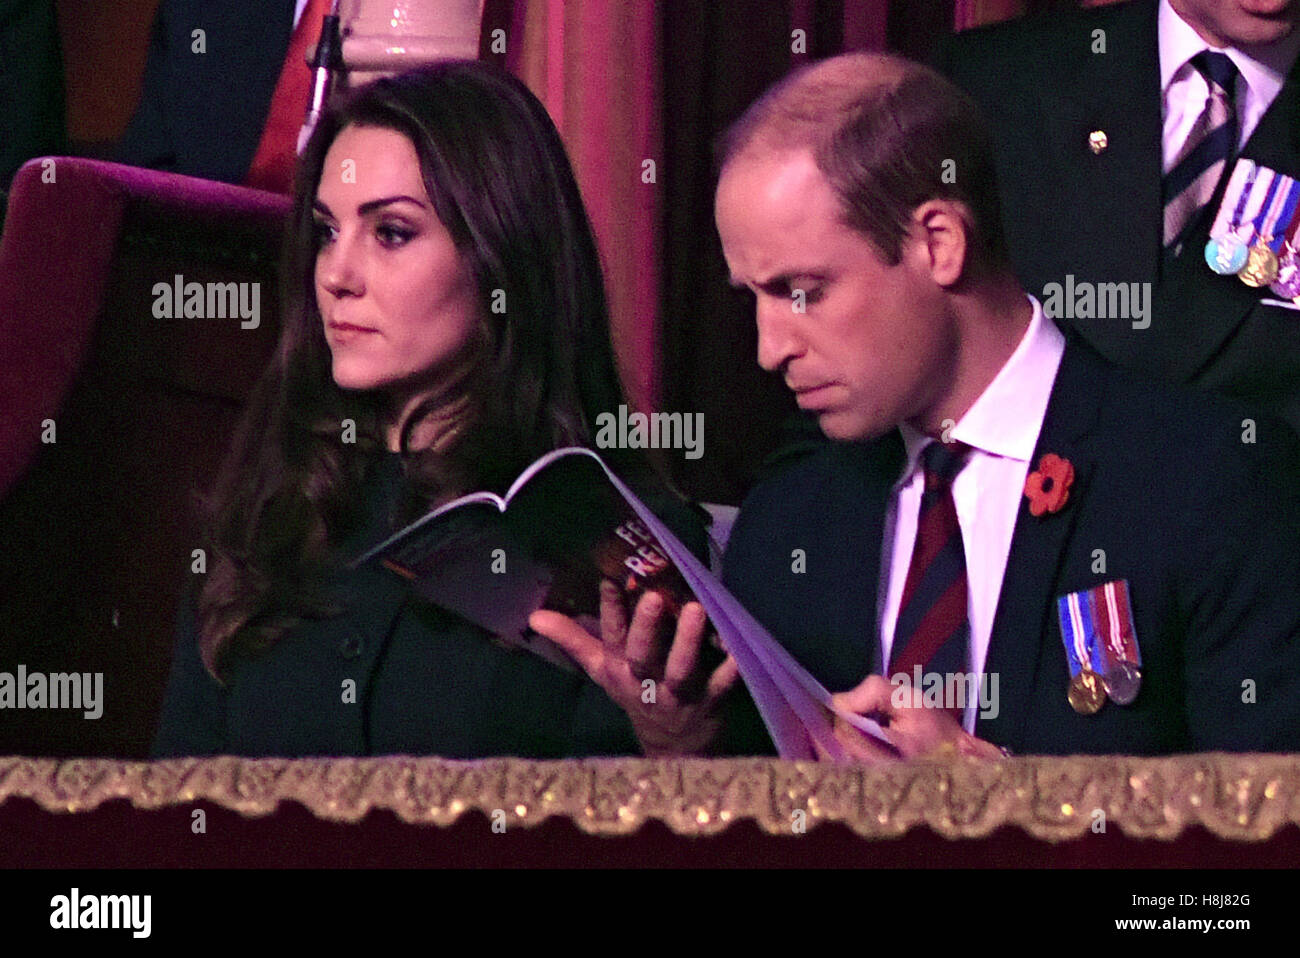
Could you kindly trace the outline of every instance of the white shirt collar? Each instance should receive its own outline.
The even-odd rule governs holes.
[[[1034,296],[1027,296],[1033,306],[1031,320],[1017,347],[994,378],[953,428],[950,437],[986,454],[1029,462],[1033,455],[1065,345],[1064,336]],[[907,463],[900,481],[904,481],[914,473],[922,449],[931,439],[905,422],[898,426],[907,451]]]
[[[1270,104],[1280,90],[1300,50],[1300,28],[1296,28],[1286,37],[1272,44],[1245,48],[1227,47],[1220,50],[1232,60],[1249,90],[1265,104]],[[1158,14],[1158,41],[1162,94],[1167,93],[1171,84],[1185,70],[1195,69],[1188,62],[1202,50],[1213,49],[1172,7],[1169,0],[1160,0]]]

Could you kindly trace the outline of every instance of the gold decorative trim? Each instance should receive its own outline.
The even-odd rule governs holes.
[[[715,835],[741,819],[752,819],[768,834],[787,834],[825,822],[840,822],[866,838],[896,838],[921,825],[949,838],[981,838],[1004,826],[1014,826],[1039,839],[1062,842],[1089,833],[1103,814],[1107,831],[1117,828],[1132,838],[1173,839],[1197,824],[1224,840],[1262,841],[1289,824],[1300,825],[1300,756],[1205,754],[1164,758],[1100,757],[1019,757],[999,762],[967,758],[866,767],[757,759],[612,759],[545,762],[513,759],[466,761],[403,757],[352,759],[180,759],[148,763],[93,759],[60,760],[0,756],[0,805],[12,798],[29,798],[50,812],[84,813],[117,798],[145,811],[204,800],[255,818],[274,812],[282,801],[296,801],[324,820],[358,822],[374,809],[388,809],[407,823],[450,825],[468,811],[504,812],[509,825],[534,825],[553,816],[566,817],[587,834],[628,835],[650,820],[661,821],[679,835]]]

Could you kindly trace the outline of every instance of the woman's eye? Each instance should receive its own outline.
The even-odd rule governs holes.
[[[315,220],[313,227],[313,235],[316,248],[319,249],[333,240],[335,235],[332,227],[320,220]]]
[[[405,244],[415,235],[413,230],[401,226],[386,224],[381,224],[376,229],[376,234],[380,239],[383,245],[390,248],[399,247]]]

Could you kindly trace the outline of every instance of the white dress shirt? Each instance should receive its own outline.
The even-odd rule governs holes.
[[[1158,15],[1158,36],[1163,118],[1163,172],[1168,173],[1208,100],[1209,91],[1206,79],[1188,62],[1197,54],[1212,47],[1170,6],[1169,0],[1160,0]],[[1238,150],[1243,147],[1280,90],[1300,50],[1300,29],[1293,29],[1289,35],[1273,44],[1247,48],[1228,47],[1217,50],[1231,59],[1240,74],[1234,98],[1238,121]]]
[[[952,439],[969,445],[973,451],[953,483],[952,490],[966,558],[970,633],[970,669],[982,678],[994,619],[1023,490],[1064,348],[1064,336],[1031,295],[1032,319],[1014,353],[949,434]],[[900,427],[908,459],[893,492],[885,517],[881,570],[879,630],[883,663],[889,663],[901,598],[915,542],[923,481],[920,453],[930,439],[904,423]],[[979,702],[969,702],[966,709],[964,727],[973,733]]]
[[[294,16],[294,27],[296,27],[301,17],[308,2],[308,0],[296,0]]]

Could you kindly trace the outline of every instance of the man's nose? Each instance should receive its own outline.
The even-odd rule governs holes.
[[[759,295],[756,307],[756,319],[758,335],[758,362],[761,368],[769,372],[779,371],[798,351],[798,341],[794,327],[795,316],[790,299],[765,295]]]

